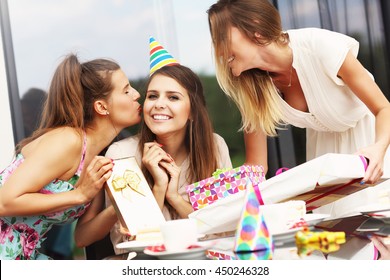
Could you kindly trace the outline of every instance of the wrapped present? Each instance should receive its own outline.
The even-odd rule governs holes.
[[[251,180],[253,184],[258,184],[264,180],[264,171],[262,166],[244,165],[233,169],[225,170],[218,170],[214,172],[213,176],[187,186],[186,190],[189,196],[191,204],[194,210],[201,209],[208,205],[212,204],[221,199],[245,190],[247,179]]]
[[[265,204],[282,202],[290,200],[302,200],[306,202],[306,210],[310,211],[319,207],[337,200],[354,192],[361,190],[365,186],[360,186],[359,182],[364,176],[367,166],[367,162],[365,158],[358,155],[340,154],[328,153],[283,172],[267,180],[259,186],[264,200]]]
[[[107,180],[107,184],[105,188],[108,196],[113,204],[119,220],[123,227],[131,234],[133,239],[136,235],[138,241],[143,235],[143,238],[154,236],[160,238],[159,226],[166,221],[143,174],[134,157],[130,157],[115,160],[112,176]]]
[[[261,203],[266,205],[295,200],[300,200],[306,202],[306,211],[310,211],[362,190],[367,187],[367,184],[361,186],[359,183],[364,176],[367,166],[367,162],[364,157],[357,155],[337,154],[329,153],[287,170],[267,180],[263,180],[257,185],[261,196]],[[200,197],[197,199],[197,192],[202,193],[194,188],[187,188],[193,192],[192,203],[199,203],[204,204],[201,208],[197,206],[194,212],[189,215],[189,217],[197,220],[200,232],[205,234],[216,233],[235,230],[239,221],[242,208],[245,202],[245,192],[239,191],[234,194],[221,199],[205,198]],[[206,186],[206,182],[202,185]]]
[[[322,214],[329,214],[331,219],[335,219],[337,218],[357,215],[368,210],[390,209],[390,179],[383,178],[374,184],[368,184],[360,185],[359,183],[343,188],[344,193],[354,187],[355,192],[343,197],[339,195],[340,199],[331,202],[316,208],[312,211],[315,213]]]

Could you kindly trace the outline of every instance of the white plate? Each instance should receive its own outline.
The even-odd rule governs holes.
[[[303,218],[306,222],[308,226],[313,226],[317,224],[330,216],[329,214],[305,214]]]
[[[302,218],[308,227],[311,227],[317,224],[330,216],[331,215],[325,214],[305,214]],[[303,229],[303,227],[299,227],[295,228],[291,228],[286,230],[279,231],[276,231],[272,233],[273,235],[282,236],[287,235],[290,233],[295,232],[299,230]],[[300,221],[296,222],[299,223],[299,222]]]
[[[298,228],[290,229],[289,230],[272,234],[272,237],[275,243],[283,243],[294,239],[296,232],[297,232],[303,229],[302,227]]]
[[[144,249],[149,246],[155,246],[160,244],[164,242],[163,241],[162,239],[155,239],[157,240],[147,241],[139,241],[135,240],[118,243],[116,246],[117,249],[125,249],[130,251],[139,252],[143,252]],[[198,239],[202,238],[206,235],[204,234],[199,234],[197,235]]]
[[[299,228],[294,228],[283,231],[277,232],[272,233],[272,235],[273,239],[276,244],[280,243],[284,243],[293,240],[295,236],[296,232],[297,232],[303,229],[303,227],[297,227]],[[305,214],[303,218],[309,228],[317,224],[330,216],[331,215],[325,214]]]
[[[120,243],[116,245],[116,248],[119,249],[125,249],[131,251],[129,250],[136,252],[143,252],[143,251],[146,247],[161,244],[162,241],[161,240],[153,241],[142,241],[132,240],[134,241],[129,241]]]
[[[170,251],[156,252],[149,250],[146,248],[143,252],[147,255],[154,256],[160,259],[165,260],[186,260],[207,259],[206,256],[206,250],[210,249],[215,243],[215,241],[206,241],[202,242],[199,242],[194,245],[196,245],[201,246],[197,248],[187,249],[183,251]]]

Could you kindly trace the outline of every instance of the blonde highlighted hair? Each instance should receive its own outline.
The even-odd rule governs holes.
[[[282,31],[280,16],[278,12],[272,4],[267,0],[220,0],[215,4],[213,4],[207,12],[209,19],[209,26],[213,44],[216,67],[216,73],[217,79],[222,89],[236,104],[242,116],[242,125],[241,129],[247,132],[261,131],[269,136],[274,136],[277,134],[276,129],[281,128],[283,123],[283,113],[277,95],[279,94],[267,72],[260,69],[252,69],[242,72],[237,78],[232,74],[228,64],[228,58],[230,53],[230,35],[229,31],[230,27],[236,27],[250,39],[259,45],[265,45],[275,42],[279,44],[284,44],[288,43],[288,35]],[[261,40],[255,37],[255,33],[261,34]]]

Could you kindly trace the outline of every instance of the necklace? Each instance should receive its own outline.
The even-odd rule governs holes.
[[[291,50],[291,64],[289,74],[289,83],[286,85],[281,84],[278,80],[277,83],[282,87],[290,88],[292,85],[292,76],[293,70],[292,72],[293,68],[293,55]],[[271,78],[272,82],[274,83],[272,76],[276,74],[275,73],[271,73],[270,75],[269,71],[266,71],[268,77]]]
[[[292,84],[292,68],[293,68],[291,64],[289,79],[289,83],[286,85],[280,85],[284,87],[290,88]],[[269,78],[270,77],[273,82],[272,76],[267,70],[267,74]]]
[[[291,64],[290,72],[290,76],[288,85],[286,86],[287,88],[291,87],[292,83],[292,66]]]

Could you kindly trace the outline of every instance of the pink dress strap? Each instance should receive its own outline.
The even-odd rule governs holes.
[[[83,144],[81,160],[77,170],[75,174],[79,176],[80,176],[82,170],[84,165],[85,158],[87,146],[87,141],[86,132],[84,131],[83,133],[84,137]]]

